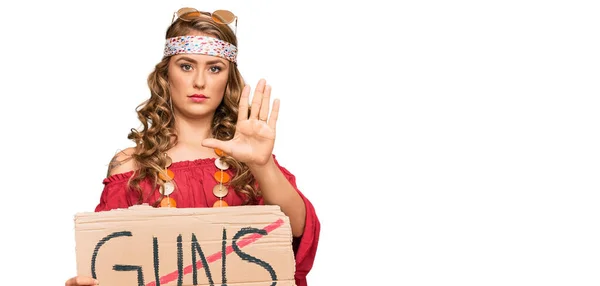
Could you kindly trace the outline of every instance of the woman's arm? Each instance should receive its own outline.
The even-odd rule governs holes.
[[[255,166],[249,165],[250,170],[256,179],[261,190],[264,203],[270,205],[279,205],[283,213],[289,217],[293,236],[298,237],[302,236],[305,225],[306,213],[305,205],[303,200],[296,190],[287,179],[275,162],[273,156],[266,164],[259,166]]]

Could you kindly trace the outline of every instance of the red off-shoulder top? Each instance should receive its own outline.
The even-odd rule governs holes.
[[[170,195],[176,202],[178,208],[212,207],[218,198],[212,194],[216,181],[213,175],[217,170],[214,157],[187,161],[173,162],[169,168],[175,173],[174,179],[177,185],[177,190]],[[315,209],[309,200],[301,193],[296,184],[295,176],[279,164],[274,156],[275,162],[283,174],[297,191],[303,200],[306,208],[306,221],[303,235],[293,239],[293,247],[296,264],[295,281],[297,286],[307,286],[306,277],[312,267],[315,257],[319,240],[320,224]],[[138,193],[127,188],[128,179],[132,176],[133,171],[115,174],[103,179],[104,188],[101,194],[100,201],[95,210],[97,212],[129,207],[138,204]],[[223,198],[229,206],[237,206],[242,204],[243,200],[236,192],[230,190],[229,194]],[[157,192],[153,192],[153,195],[147,197],[143,203],[154,204],[161,195]],[[148,190],[152,187],[149,181],[144,181],[140,184],[143,190]],[[231,169],[225,171],[233,176]],[[258,204],[263,204],[262,198]]]

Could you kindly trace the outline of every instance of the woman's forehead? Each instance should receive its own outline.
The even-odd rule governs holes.
[[[172,61],[175,62],[180,60],[184,60],[196,63],[202,64],[206,63],[210,64],[219,62],[225,64],[229,62],[221,57],[201,54],[187,53],[185,54],[181,54],[173,55],[172,57]]]

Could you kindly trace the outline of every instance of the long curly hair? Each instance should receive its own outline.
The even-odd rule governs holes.
[[[163,172],[167,162],[166,151],[177,144],[177,136],[174,126],[174,115],[172,111],[167,77],[167,73],[170,57],[164,57],[155,67],[154,71],[149,74],[147,81],[151,94],[150,98],[136,108],[137,115],[142,125],[139,130],[132,129],[128,136],[136,145],[132,157],[135,161],[137,168],[128,183],[130,188],[139,193],[139,204],[144,201],[144,193],[139,184],[146,179],[150,179],[153,183],[153,192],[163,185],[162,180],[158,179],[158,173]],[[232,139],[235,133],[238,114],[238,105],[244,85],[244,81],[235,63],[231,62],[228,76],[228,80],[223,100],[215,111],[212,123],[212,136],[217,139],[224,140]],[[237,39],[232,30],[226,25],[216,23],[211,19],[210,14],[205,13],[206,17],[200,17],[188,22],[178,19],[167,29],[166,38],[186,35],[193,31],[201,32],[231,43],[237,46]],[[260,195],[256,182],[247,165],[234,159],[230,156],[224,155],[220,159],[229,164],[236,173],[228,184],[244,198],[244,204],[254,204],[258,202]],[[155,205],[161,202],[159,198]]]

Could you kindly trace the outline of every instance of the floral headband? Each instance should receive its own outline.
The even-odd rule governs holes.
[[[170,56],[183,53],[190,54],[201,54],[220,57],[230,61],[236,64],[237,58],[237,47],[230,43],[213,37],[203,36],[180,36],[166,39],[166,45],[164,51],[164,56]]]

